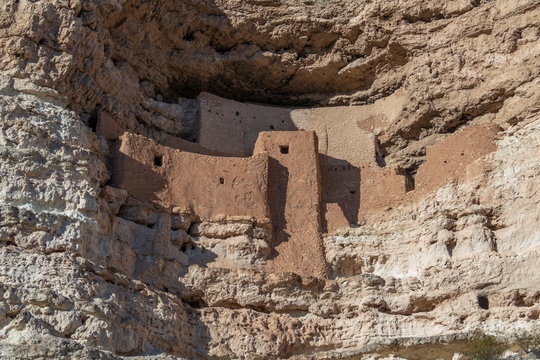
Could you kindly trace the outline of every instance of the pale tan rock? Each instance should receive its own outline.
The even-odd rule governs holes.
[[[539,110],[539,6],[537,0],[501,1],[275,1],[145,2],[136,0],[32,1],[3,0],[0,7],[0,357],[11,359],[43,358],[106,359],[290,358],[294,359],[373,358],[457,358],[466,350],[459,344],[477,329],[508,338],[537,324],[540,315]],[[271,223],[252,214],[235,219],[224,211],[207,222],[212,225],[194,236],[204,222],[193,210],[137,201],[111,184],[110,152],[115,149],[112,139],[97,137],[91,130],[100,107],[120,121],[119,127],[164,144],[176,135],[191,140],[199,139],[195,98],[202,90],[233,100],[304,108],[316,105],[358,106],[358,127],[375,135],[378,149],[369,149],[388,165],[358,192],[364,200],[378,186],[356,227],[336,226],[323,237],[322,247],[331,275],[330,279],[262,271],[271,253],[267,241]],[[468,132],[497,125],[490,149],[459,163],[426,186],[392,191],[383,184],[412,175],[435,158],[428,153]],[[335,142],[329,148],[338,153],[362,157]],[[329,121],[355,124],[327,109]]]

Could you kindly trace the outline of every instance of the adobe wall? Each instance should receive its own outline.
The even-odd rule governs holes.
[[[357,124],[361,116],[362,107],[358,106],[347,107],[341,106],[339,107],[333,107],[291,110],[291,115],[292,121],[297,125],[299,129],[312,130],[316,132],[319,139],[319,149],[320,153],[335,158],[344,160],[353,165],[366,165],[377,166],[376,161],[376,139],[374,134],[365,130],[360,128]]]
[[[425,193],[436,189],[446,184],[453,182],[462,182],[466,175],[466,167],[477,159],[493,151],[497,148],[494,142],[495,136],[499,130],[498,126],[492,123],[473,125],[459,130],[455,133],[440,140],[434,145],[426,148],[426,160],[419,168],[415,179],[416,185],[416,189]]]
[[[353,165],[347,161],[330,157],[323,154],[319,154],[320,163],[322,194],[322,207],[321,209],[322,231],[326,233],[340,228],[352,226],[358,223],[358,215],[360,204],[360,189],[361,179],[360,168]]]
[[[303,131],[281,132],[261,132],[254,148],[254,154],[268,153],[269,159],[269,179],[268,196],[273,226],[273,250],[272,259],[267,263],[270,270],[282,272],[287,271],[305,275],[324,277],[328,275],[321,235],[320,210],[321,204],[321,192],[317,135],[312,131]]]
[[[360,191],[361,203],[359,210],[359,218],[363,217],[364,215],[380,211],[399,205],[407,192],[405,182],[405,178],[396,167],[377,168],[365,167],[361,167],[361,187]]]
[[[356,165],[367,164],[376,166],[375,137],[372,132],[359,125],[364,121],[370,118],[369,111],[380,111],[380,106],[376,108],[368,106],[346,106],[322,108],[300,109],[266,106],[238,102],[222,98],[206,93],[201,93],[199,97],[200,129],[199,140],[201,145],[207,148],[240,156],[249,156],[252,152],[259,133],[265,131],[280,131],[311,130],[315,131],[318,137],[318,144],[320,152],[329,156],[345,160]]]
[[[476,163],[474,167],[470,166],[475,162],[496,149],[495,138],[499,130],[497,125],[489,123],[469,126],[438,141],[435,145],[426,148],[426,160],[419,168],[415,178],[414,191],[407,191],[404,177],[398,168],[363,166],[356,167],[345,161],[321,155],[322,200],[323,200],[322,217],[323,231],[331,232],[338,229],[355,225],[355,220],[361,223],[366,216],[409,202],[413,202],[445,185],[453,182],[458,183],[466,182],[469,177],[482,175],[483,171],[480,163]],[[351,192],[360,188],[358,197]]]
[[[246,216],[258,218],[270,218],[270,213],[267,204],[267,190],[268,156],[262,153],[249,158],[216,157],[180,151],[164,146],[142,136],[126,133],[120,137],[120,146],[113,158],[113,184],[123,188],[140,201],[155,202],[164,206],[172,206],[191,210],[203,219],[213,219],[219,215],[236,216]]]
[[[406,192],[405,179],[395,167],[380,168],[367,165],[355,166],[348,162],[321,154],[320,161],[322,192],[322,231],[327,234],[339,229],[358,226],[366,215],[395,206],[401,202]]]
[[[289,114],[291,109],[280,107],[264,106],[237,102],[206,93],[201,93],[198,98],[200,119],[200,126],[199,142],[203,147],[240,156],[249,156],[253,153],[253,149],[258,137],[259,133],[270,130],[285,131],[290,131],[298,129],[292,122]]]
[[[147,134],[150,135],[154,135],[153,139],[161,145],[169,147],[173,149],[200,154],[219,156],[230,156],[232,155],[206,148],[197,143],[192,142],[163,132],[157,132],[154,134]],[[96,128],[96,134],[103,137],[109,141],[111,145],[115,141],[126,132],[126,129],[119,125],[119,124],[113,116],[104,110],[99,110]]]
[[[352,124],[354,131],[338,131],[338,127],[328,128],[326,124],[332,122],[335,116],[347,120],[347,112],[351,109],[344,107],[306,110],[294,110],[296,122],[303,126],[312,125],[325,137],[318,140],[317,146],[320,152],[318,169],[322,183],[321,194],[321,204],[319,209],[321,230],[325,232],[331,232],[338,229],[357,225],[364,214],[377,211],[392,204],[391,198],[404,193],[404,178],[391,169],[381,169],[374,165],[374,136]],[[247,114],[270,118],[268,114],[269,107],[249,104],[244,104],[226,100],[209,94],[202,94],[200,99],[205,99],[204,106],[210,106],[210,101],[215,101],[216,111],[236,117],[236,110],[241,114]],[[198,143],[191,142],[160,132],[155,140],[161,145],[190,153],[230,157],[230,154],[207,148]],[[102,111],[98,124],[97,133],[113,140],[125,132],[110,115]],[[214,144],[216,148],[231,151],[226,145],[235,143],[230,139],[220,145],[218,141],[205,143],[205,145]],[[322,115],[312,124],[305,119],[315,119],[314,111]],[[343,158],[329,156],[324,152],[330,152]],[[228,136],[232,137],[239,132],[232,131]],[[293,134],[305,134],[301,131],[294,131]],[[222,125],[228,120],[221,117]],[[278,118],[284,113],[277,111]],[[281,138],[276,135],[275,141]],[[263,133],[251,134],[259,136]],[[262,149],[254,149],[256,153]],[[323,152],[318,146],[323,146]],[[212,128],[219,129],[220,125]],[[365,141],[356,141],[363,138]]]

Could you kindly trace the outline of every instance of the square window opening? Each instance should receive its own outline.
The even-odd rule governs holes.
[[[163,164],[163,156],[155,156],[154,159],[154,165],[158,167],[161,167]]]
[[[287,145],[281,145],[279,146],[280,150],[280,153],[283,154],[288,154],[289,152],[289,146]]]

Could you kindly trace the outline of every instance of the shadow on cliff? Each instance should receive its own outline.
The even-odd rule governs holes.
[[[273,259],[279,254],[275,248],[280,244],[289,240],[291,235],[286,231],[287,227],[287,221],[285,215],[285,211],[287,194],[287,190],[289,179],[289,172],[287,168],[279,163],[275,158],[269,157],[269,164],[268,191],[268,201],[270,209],[272,224],[272,251],[268,259]]]
[[[329,204],[337,204],[349,226],[354,227],[358,225],[358,214],[360,206],[360,191],[361,175],[360,168],[354,166],[348,161],[328,156],[323,154],[319,154],[319,160],[321,172],[322,203],[321,204],[321,223],[323,232],[327,233],[329,229],[328,220],[335,220],[334,217],[341,215],[336,213],[329,208]]]
[[[147,202],[157,202],[161,199],[156,195],[166,188],[167,181],[152,167],[137,160],[126,154],[115,150],[112,163],[112,175],[110,185],[123,188],[139,200]]]

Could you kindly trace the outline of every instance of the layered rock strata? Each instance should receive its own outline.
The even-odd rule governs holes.
[[[6,358],[312,358],[365,358],[393,353],[409,358],[448,358],[464,350],[462,341],[477,329],[508,338],[537,324],[540,313],[539,262],[540,215],[539,206],[540,143],[538,62],[540,9],[536,1],[305,1],[190,1],[144,2],[136,0],[4,1],[0,5],[0,355]],[[183,141],[200,141],[200,113],[196,97],[202,90],[242,102],[250,101],[283,106],[360,106],[357,127],[376,136],[379,161],[365,171],[393,171],[405,189],[398,197],[380,196],[352,228],[348,217],[336,219],[321,239],[329,278],[259,270],[271,253],[268,224],[249,217],[203,219],[200,215],[138,198],[111,182],[114,142],[93,132],[101,109],[120,121],[121,128],[172,147]],[[373,193],[370,186],[360,190],[360,209]],[[340,204],[335,195],[320,194],[330,204]],[[405,177],[414,177],[415,188],[405,187]],[[203,152],[195,143],[191,152]],[[339,113],[332,108],[317,111]]]

